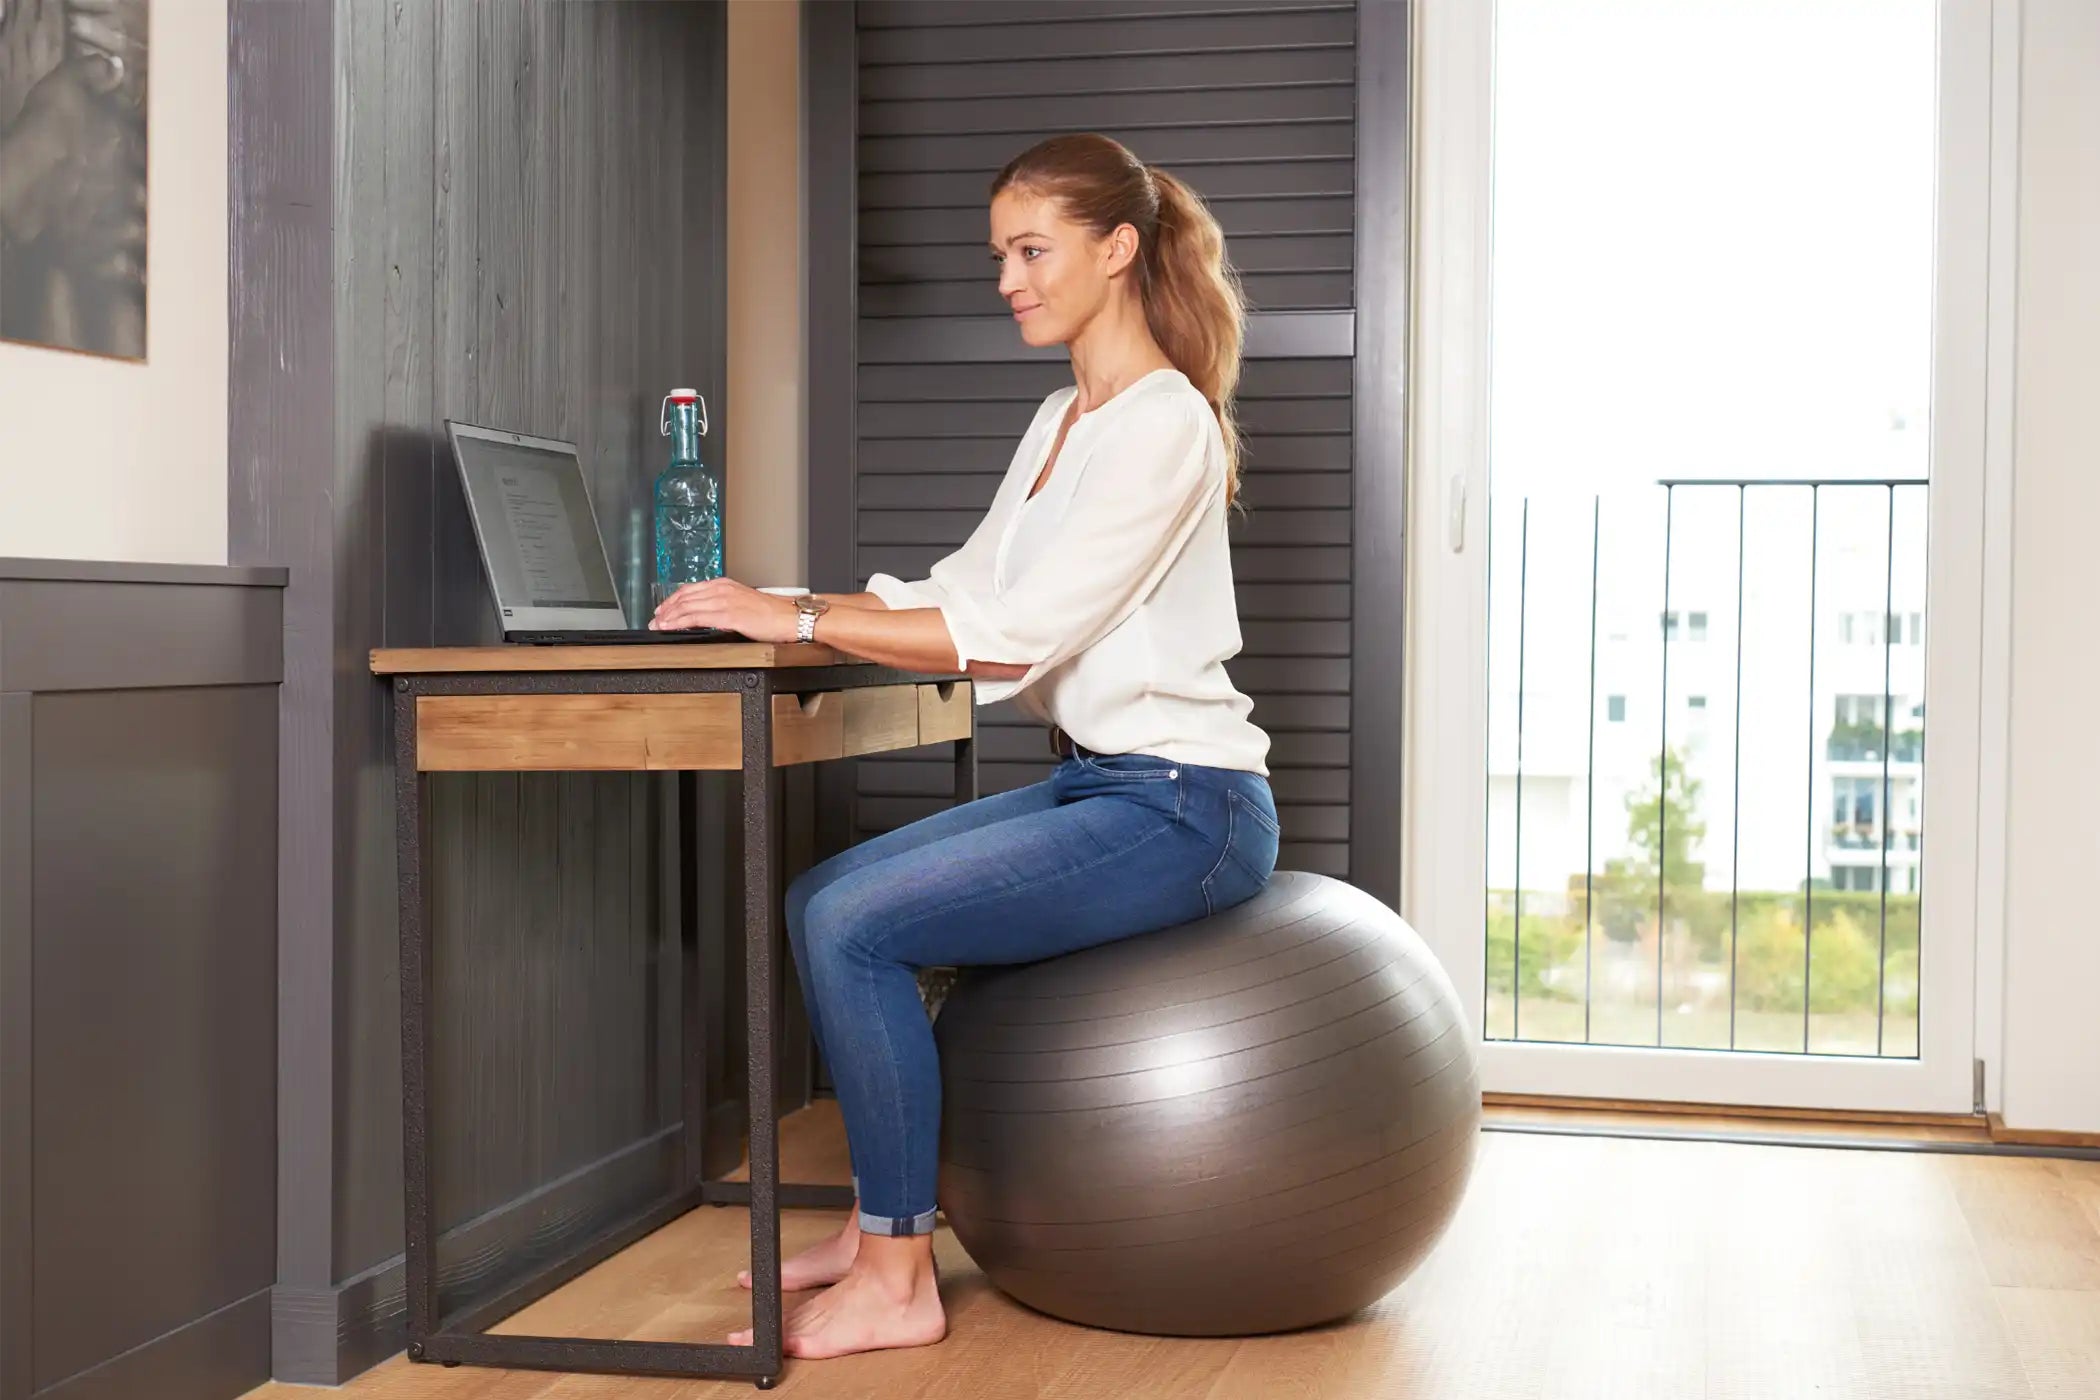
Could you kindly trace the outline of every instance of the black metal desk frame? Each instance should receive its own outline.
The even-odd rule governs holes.
[[[784,1368],[779,1211],[783,1208],[843,1209],[852,1203],[851,1187],[779,1183],[773,1007],[777,994],[772,845],[772,695],[963,679],[952,674],[920,675],[860,663],[827,666],[583,672],[514,671],[407,674],[393,676],[399,913],[408,1357],[413,1361],[686,1378],[748,1379],[772,1389]],[[439,1317],[431,1182],[429,1068],[433,966],[423,874],[428,857],[428,789],[418,762],[416,701],[424,696],[643,694],[740,693],[750,1181],[704,1180],[705,1042],[701,1020],[696,920],[691,909],[681,910],[681,1047],[684,1165],[679,1189],[566,1256],[452,1317]],[[486,1329],[700,1205],[748,1205],[750,1212],[753,1344],[748,1345],[488,1333]],[[955,800],[977,796],[974,714],[968,737],[955,739]],[[692,861],[692,832],[681,832],[679,860]]]

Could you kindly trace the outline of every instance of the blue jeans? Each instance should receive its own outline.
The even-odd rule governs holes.
[[[919,968],[1032,962],[1190,921],[1250,899],[1269,881],[1278,854],[1278,824],[1267,780],[1256,773],[1175,763],[1151,756],[1081,753],[1062,761],[1047,781],[958,806],[864,842],[812,868],[793,882],[786,899],[787,928],[815,1036],[832,1074],[846,1125],[864,1231],[891,1236],[931,1233],[934,1225],[941,1084],[935,1041],[915,978]]]

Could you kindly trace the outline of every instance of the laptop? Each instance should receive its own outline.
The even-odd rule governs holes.
[[[446,420],[469,514],[507,643],[542,645],[683,643],[744,640],[739,633],[715,627],[665,631],[631,627],[621,607],[576,448],[569,443]]]

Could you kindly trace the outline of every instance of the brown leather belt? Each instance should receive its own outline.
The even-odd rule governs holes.
[[[1074,742],[1069,735],[1059,727],[1052,726],[1048,734],[1050,746],[1053,752],[1060,757],[1070,757],[1077,753],[1092,752]]]

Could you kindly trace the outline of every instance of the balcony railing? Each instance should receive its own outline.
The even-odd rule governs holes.
[[[1919,977],[1919,818],[1892,801],[1900,766],[1905,803],[1916,801],[1925,744],[1921,701],[1922,666],[1896,688],[1895,653],[1922,639],[1879,626],[1832,630],[1833,608],[1886,620],[1921,610],[1928,484],[1916,479],[1733,479],[1663,480],[1657,495],[1494,499],[1490,552],[1490,859],[1487,1035],[1498,1038],[1822,1054],[1915,1056]],[[1685,580],[1733,577],[1732,595],[1682,597]],[[1894,821],[1852,821],[1848,795]],[[1836,879],[1879,864],[1872,883],[1833,888]],[[1856,712],[1893,717],[1893,730],[1847,715],[1842,693]],[[1622,576],[1659,555],[1645,586]]]

